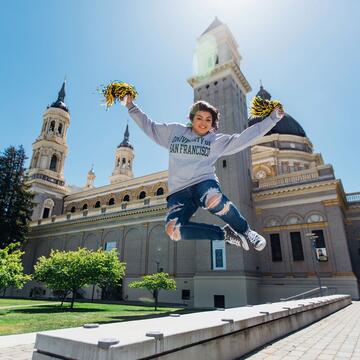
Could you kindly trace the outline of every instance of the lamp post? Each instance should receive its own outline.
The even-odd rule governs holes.
[[[159,261],[155,261],[157,270],[157,273],[159,273],[160,267],[160,262]]]
[[[157,273],[162,272],[162,268],[160,268],[160,263],[159,259],[161,259],[161,255],[162,247],[160,246],[158,246],[156,250],[157,250],[157,253],[155,258],[158,260],[155,261],[156,265],[156,269]]]
[[[156,309],[158,298],[158,289],[154,289],[153,292],[153,297],[155,300],[155,307]],[[161,272],[160,269],[160,262],[156,260],[155,262],[156,264],[157,273]],[[158,250],[159,252],[159,249]]]
[[[319,265],[315,264],[319,261],[318,260],[316,256],[316,240],[318,237],[317,235],[311,232],[312,233],[306,233],[305,236],[309,238],[312,242],[312,245],[314,254],[312,258],[313,258],[313,264],[316,276],[317,276],[318,283],[320,291],[320,295],[321,297],[323,296],[322,291],[322,287],[321,280],[317,267]],[[315,256],[316,263],[314,263],[314,258]]]

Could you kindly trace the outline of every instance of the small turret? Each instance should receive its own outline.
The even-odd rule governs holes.
[[[92,166],[87,175],[87,181],[85,187],[85,189],[89,189],[94,188],[93,182],[96,177],[94,170],[94,166],[92,163]]]
[[[122,141],[118,146],[116,150],[115,157],[115,166],[112,174],[110,177],[110,183],[115,183],[131,179],[133,178],[132,166],[134,157],[134,150],[133,146],[129,143],[129,128],[127,124],[124,134],[124,137]]]

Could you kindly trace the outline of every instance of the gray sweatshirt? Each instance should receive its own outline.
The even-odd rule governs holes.
[[[169,150],[169,160],[168,179],[169,195],[197,183],[210,179],[218,181],[215,171],[215,161],[222,156],[235,154],[253,144],[255,140],[265,135],[282,118],[278,118],[276,111],[262,121],[249,127],[239,134],[230,135],[221,133],[210,132],[203,136],[200,136],[193,132],[191,128],[178,123],[157,123],[148,118],[137,106],[133,104],[128,107],[129,114],[142,130],[153,140],[158,144]]]

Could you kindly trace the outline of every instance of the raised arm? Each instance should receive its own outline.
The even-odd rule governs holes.
[[[182,126],[181,124],[171,123],[173,124],[157,123],[153,121],[134,104],[132,100],[127,102],[126,106],[127,106],[129,114],[131,117],[145,133],[147,135],[154,141],[161,146],[169,149],[169,144],[171,135],[173,131],[176,127]]]
[[[283,116],[284,116],[284,112],[280,109],[275,109],[269,116],[260,122],[253,125],[244,130],[242,133],[238,134],[229,135],[225,134],[219,134],[215,142],[215,151],[219,153],[219,157],[221,156],[230,155],[234,154],[250,146],[259,138],[263,136],[280,121]]]

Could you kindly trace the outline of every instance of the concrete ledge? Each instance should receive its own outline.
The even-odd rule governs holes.
[[[101,325],[96,328],[75,328],[51,331],[37,334],[35,346],[37,350],[33,355],[33,360],[78,359],[76,360],[145,359],[154,358],[164,360],[192,359],[201,360],[235,359],[277,338],[299,329],[316,321],[350,304],[351,300],[350,295],[333,295],[325,297],[243,307],[183,315],[179,317],[169,316],[168,317]]]

